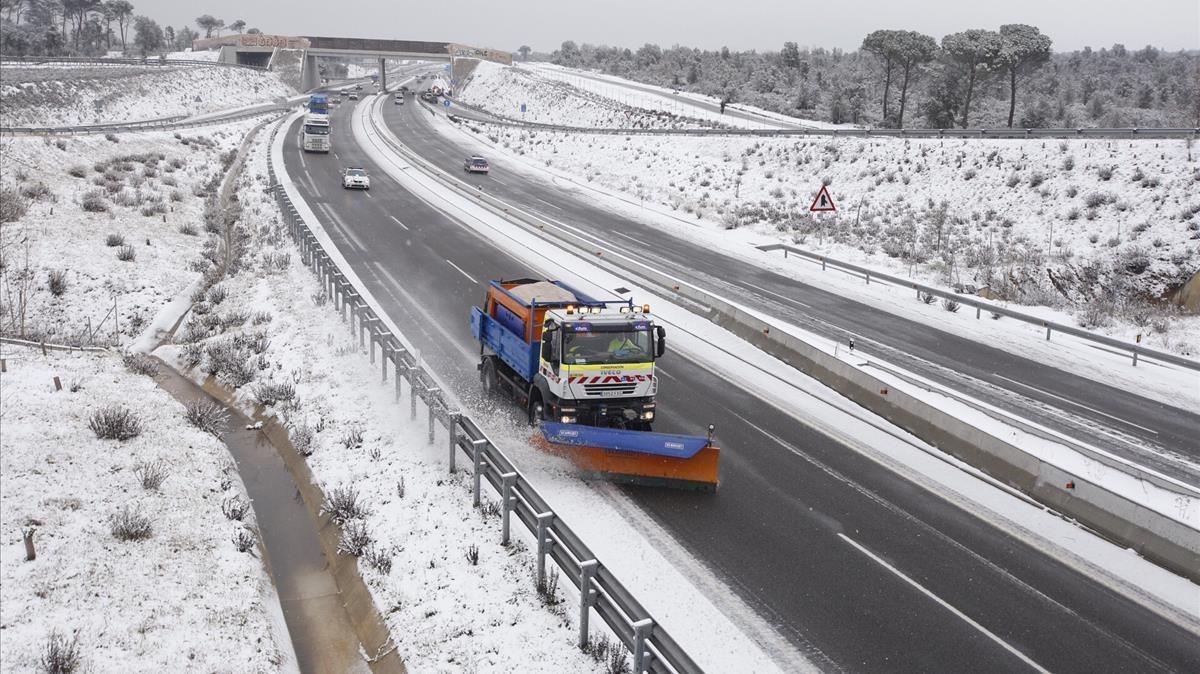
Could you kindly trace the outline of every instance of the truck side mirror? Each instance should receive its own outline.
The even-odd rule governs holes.
[[[665,328],[661,326],[655,326],[656,341],[655,348],[655,358],[661,358],[666,352]]]

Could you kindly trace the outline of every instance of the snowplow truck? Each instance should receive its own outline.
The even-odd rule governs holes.
[[[655,360],[666,352],[665,329],[655,324],[649,306],[637,306],[630,300],[598,300],[558,281],[521,279],[490,282],[484,306],[472,308],[471,328],[481,347],[480,378],[486,396],[508,396],[524,409],[531,423],[540,427],[534,443],[551,452],[568,457],[588,476],[640,484],[712,489],[717,487],[719,451],[708,437],[653,433],[658,382],[654,372]]]

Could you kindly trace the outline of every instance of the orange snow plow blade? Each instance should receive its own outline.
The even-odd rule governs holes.
[[[544,450],[570,459],[582,472],[584,477],[638,485],[715,491],[719,484],[719,449],[705,438],[657,433],[596,428],[576,425],[543,422],[540,433],[533,436],[533,444]]]

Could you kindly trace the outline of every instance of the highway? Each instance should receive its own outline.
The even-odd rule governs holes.
[[[1040,551],[807,426],[677,352],[663,358],[657,430],[689,433],[715,421],[724,447],[721,491],[716,495],[632,488],[622,492],[770,623],[802,654],[824,669],[869,670],[1006,671],[1042,668],[1053,671],[1200,671],[1200,650],[1196,636],[1121,596]],[[477,348],[468,329],[469,308],[481,299],[487,279],[536,274],[528,262],[499,253],[473,231],[406,192],[354,144],[348,104],[334,111],[334,156],[302,155],[293,129],[286,137],[285,167],[352,267],[433,368],[466,400],[477,399]],[[544,199],[554,217],[571,217],[605,232],[632,226],[504,171],[503,161],[493,160],[494,176],[473,178],[498,191],[500,182],[513,194]],[[424,120],[430,113],[409,101],[405,106],[386,105],[389,125],[419,152],[451,170],[460,171],[464,151],[437,137]],[[362,165],[374,176],[371,192],[349,192],[340,187],[339,169]],[[655,239],[659,257],[697,254],[678,240]],[[794,281],[775,278],[779,292],[796,288]],[[768,283],[768,274],[741,273],[746,278]],[[930,356],[945,345],[925,344]],[[709,252],[693,262],[721,259]]]
[[[1068,434],[1192,485],[1200,484],[1200,415],[1034,361],[982,343],[881,311],[877,308],[743,262],[710,247],[604,209],[590,201],[577,198],[550,179],[529,178],[503,156],[490,156],[492,175],[465,175],[463,179],[529,212],[566,223],[609,241],[611,250],[631,253],[676,277],[845,344],[852,337],[858,349],[972,397]],[[392,131],[417,152],[443,169],[462,175],[462,158],[477,150],[435,131],[427,114],[404,114],[388,107],[384,114]]]

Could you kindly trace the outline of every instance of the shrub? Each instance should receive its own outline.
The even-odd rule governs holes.
[[[135,541],[149,539],[152,534],[152,521],[138,509],[134,509],[127,505],[122,510],[110,517],[110,529],[113,536],[122,541]]]
[[[250,502],[236,495],[223,499],[222,504],[222,512],[230,521],[243,521],[245,517],[249,512],[251,506]]]
[[[544,605],[549,606],[555,606],[563,601],[558,595],[557,588],[559,583],[560,577],[557,567],[552,566],[547,570],[542,579],[535,581],[535,587],[538,595]]]
[[[214,401],[202,399],[196,399],[185,404],[185,417],[189,423],[203,431],[215,435],[219,435],[221,429],[228,419],[228,414],[224,407]]]
[[[154,358],[146,354],[130,352],[123,355],[122,359],[123,363],[127,370],[136,374],[155,377],[159,372],[159,368],[157,363]]]
[[[371,512],[364,504],[359,502],[357,490],[351,486],[333,488],[326,495],[320,510],[321,514],[328,514],[335,523],[342,525],[352,520],[365,518]]]
[[[110,405],[95,411],[89,418],[88,426],[95,434],[98,439],[113,439],[122,441],[137,437],[142,431],[141,421],[132,411],[127,408],[114,405]]]
[[[68,168],[67,173],[71,176],[77,178],[84,178],[87,176],[88,168],[82,165],[78,165]]]
[[[38,661],[39,669],[47,674],[72,674],[80,668],[81,662],[81,657],[78,646],[78,635],[74,634],[69,638],[55,629],[50,632],[47,641]]]
[[[188,236],[198,236],[198,228],[194,224],[188,223],[183,223],[178,229],[179,233]]]
[[[378,572],[384,575],[389,575],[392,567],[392,558],[389,552],[371,544],[366,550],[363,556],[367,563]]]
[[[977,171],[973,168],[966,170],[963,175],[963,179],[967,181],[971,180],[976,177]]]
[[[48,186],[40,182],[23,185],[20,189],[20,194],[27,199],[35,201],[54,200],[54,195]]]
[[[1116,202],[1116,195],[1109,193],[1093,192],[1085,196],[1084,201],[1086,206],[1090,208],[1095,208]]]
[[[1081,327],[1088,328],[1099,328],[1107,326],[1111,323],[1113,308],[1109,302],[1098,299],[1093,300],[1083,307],[1077,315],[1077,319]]]
[[[362,447],[363,441],[363,430],[359,427],[355,426],[347,429],[341,439],[341,444],[347,449]]]
[[[371,539],[365,522],[357,519],[345,522],[342,526],[341,536],[338,548],[338,553],[358,557],[362,556],[371,545]]]
[[[1080,212],[1078,208],[1072,207],[1066,214],[1067,219],[1071,221],[1078,220],[1080,216]]]
[[[306,424],[303,424],[292,429],[290,433],[290,439],[297,452],[303,456],[311,456],[314,449],[314,445],[315,433],[314,429]]]
[[[67,147],[67,142],[63,139],[57,139],[55,142],[55,146],[61,151],[65,151]]]
[[[84,211],[96,213],[102,212],[106,212],[110,209],[104,199],[103,193],[98,190],[91,190],[84,195],[81,200],[81,207]]]
[[[960,304],[955,300],[947,298],[948,299],[943,299],[942,304],[943,309],[947,311],[952,313],[956,313],[960,308]]]
[[[1028,179],[1028,183],[1031,188],[1035,188],[1043,184],[1046,179],[1046,176],[1040,172],[1034,171],[1036,172],[1031,173]]]
[[[18,193],[15,189],[8,187],[0,187],[0,222],[15,222],[25,215],[28,208],[28,201]]]
[[[136,251],[132,246],[126,245],[120,247],[117,252],[117,259],[121,261],[125,261],[127,262],[136,260]]]
[[[1130,177],[1131,182],[1141,182],[1146,177],[1143,171],[1140,167],[1136,167],[1134,172]]]
[[[243,553],[252,551],[257,546],[257,536],[252,529],[241,528],[235,534],[232,539],[233,544],[238,551]]]
[[[144,489],[149,490],[158,490],[170,473],[169,467],[164,461],[154,461],[149,463],[143,462],[136,464],[133,470],[134,474],[137,475]]]
[[[1014,188],[1020,184],[1021,180],[1020,175],[1015,172],[1010,175],[1006,181],[1006,186],[1010,188]]]
[[[1065,171],[1072,171],[1075,165],[1075,160],[1073,156],[1067,156],[1062,163],[1062,169]]]
[[[477,566],[480,558],[480,552],[478,546],[474,544],[470,544],[466,550],[465,556],[470,565]]]
[[[1111,166],[1103,166],[1099,168],[1097,172],[1099,177],[1103,181],[1109,181],[1113,176],[1116,167],[1109,165]]]
[[[50,270],[48,273],[48,278],[47,282],[48,288],[52,295],[56,297],[61,297],[66,292],[68,285],[66,278],[66,270]]]
[[[271,322],[272,316],[269,312],[263,311],[256,311],[251,316],[251,321],[253,325],[263,325]]]
[[[254,399],[259,405],[268,406],[273,406],[280,402],[291,402],[295,397],[295,386],[287,382],[280,383],[270,382],[262,383],[255,387],[253,394]]]
[[[141,214],[146,217],[152,217],[156,215],[166,214],[167,210],[166,205],[160,201],[156,201],[144,206],[141,210]]]
[[[918,291],[918,299],[923,303],[927,305],[934,303],[937,299],[935,295],[922,291]]]
[[[209,288],[206,294],[207,299],[210,304],[215,305],[219,304],[227,298],[228,294],[227,289],[222,285],[217,284]]]

